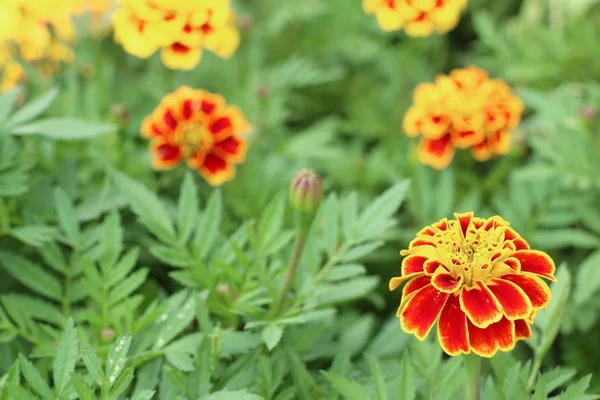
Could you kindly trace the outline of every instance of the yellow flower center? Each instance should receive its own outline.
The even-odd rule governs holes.
[[[444,256],[444,263],[449,269],[451,274],[456,278],[462,274],[464,285],[473,286],[478,280],[487,283],[492,279],[497,278],[509,272],[510,267],[503,262],[515,251],[512,243],[504,241],[504,227],[499,227],[488,230],[478,229],[471,229],[464,238],[459,226],[445,233],[447,234],[441,240],[445,242],[437,247]],[[504,246],[505,242],[509,245]]]
[[[212,136],[208,130],[204,125],[196,123],[182,125],[175,134],[175,140],[180,146],[185,157],[190,157],[199,153],[207,153],[212,147],[214,142]]]

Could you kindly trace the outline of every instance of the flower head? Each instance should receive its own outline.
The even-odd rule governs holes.
[[[443,169],[451,163],[456,148],[463,149],[470,148],[474,158],[481,162],[495,156],[506,154],[509,150],[512,132],[519,123],[524,107],[522,101],[514,95],[509,86],[503,81],[490,79],[486,71],[473,67],[462,69],[455,69],[448,75],[437,76],[435,83],[424,83],[418,86],[414,93],[414,103],[406,112],[403,123],[403,129],[409,137],[423,136],[419,145],[419,158],[422,163],[437,169]]]
[[[171,169],[185,159],[189,167],[195,169],[213,186],[217,186],[233,178],[235,171],[235,165],[245,161],[248,144],[242,135],[252,129],[239,108],[226,105],[222,96],[202,90],[195,90],[185,86],[166,96],[153,113],[144,120],[141,129],[141,134],[151,140],[150,147],[153,167],[157,169]]]
[[[517,341],[531,337],[530,325],[537,311],[546,307],[551,299],[550,289],[541,278],[555,281],[555,264],[548,255],[540,251],[531,250],[527,242],[500,217],[496,216],[488,219],[478,218],[469,213],[455,214],[456,220],[442,219],[437,223],[420,230],[407,249],[400,253],[405,257],[402,262],[400,277],[392,278],[389,284],[390,290],[394,290],[404,282],[403,295],[397,314],[403,330],[414,335],[420,340],[424,340],[436,322],[438,338],[442,348],[449,356],[472,352],[485,357],[492,357],[498,350],[510,351]]]
[[[321,201],[323,192],[322,185],[322,179],[315,171],[308,169],[302,169],[293,178],[290,189],[290,201],[293,208],[299,212],[311,214],[315,212]]]
[[[458,24],[462,10],[467,6],[467,0],[363,0],[363,9],[367,13],[376,15],[380,28],[385,31],[392,31],[402,29],[410,36],[429,36],[434,32],[445,33],[451,30]]]
[[[122,0],[120,8],[113,14],[113,22],[116,41],[120,43],[127,52],[141,58],[147,58],[160,49],[163,62],[168,68],[188,70],[193,69],[200,61],[204,49],[209,50],[224,58],[230,57],[239,46],[240,36],[235,24],[235,16],[230,6],[230,0],[201,0],[193,2],[180,0]]]

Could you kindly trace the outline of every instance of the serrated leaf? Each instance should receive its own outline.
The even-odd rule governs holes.
[[[568,247],[572,247],[584,249],[594,249],[600,246],[600,238],[586,231],[578,229],[555,229],[553,230],[537,230],[530,236],[530,240],[537,248],[548,249],[548,250]]]
[[[320,371],[332,385],[338,393],[342,395],[344,399],[351,400],[372,400],[367,391],[364,387],[357,382],[348,379],[340,375],[333,373],[334,372]]]
[[[371,358],[370,362],[370,366],[373,384],[375,390],[376,396],[376,400],[388,400],[387,388],[385,384],[385,378],[381,370],[380,364],[376,358]]]
[[[112,386],[111,395],[112,398],[117,398],[126,391],[129,386],[132,382],[134,378],[134,367],[128,367],[122,372]],[[109,375],[109,380],[112,380],[112,375]]]
[[[148,268],[141,268],[132,274],[127,278],[119,283],[110,290],[109,297],[109,305],[112,306],[118,303],[129,296],[137,290],[145,281],[148,274],[149,270]]]
[[[408,351],[405,351],[402,357],[400,374],[398,380],[398,400],[414,400],[416,397],[416,389],[415,382],[416,378],[413,371],[414,368],[410,359]]]
[[[41,120],[10,128],[10,133],[14,135],[40,135],[50,139],[61,140],[78,140],[91,138],[117,131],[116,126],[111,124],[95,122],[88,122],[83,120],[72,118],[49,118]]]
[[[119,172],[113,171],[112,174],[113,180],[120,192],[127,200],[132,209],[142,224],[158,237],[170,240],[174,239],[174,228],[168,212],[163,204],[154,193],[150,192],[148,189],[138,182]]]
[[[25,286],[40,294],[52,299],[62,301],[62,286],[59,281],[55,277],[44,270],[40,267],[21,257],[7,252],[0,251],[0,263],[11,276]]]
[[[52,391],[49,386],[43,378],[39,372],[31,362],[21,354],[19,354],[19,362],[21,371],[26,380],[30,384],[32,389],[37,393],[44,399],[54,399],[54,395]]]
[[[336,303],[340,303],[356,299],[361,298],[372,292],[377,286],[379,282],[379,277],[375,276],[365,276],[334,284],[327,284],[323,283],[318,286],[318,292],[317,297],[319,302],[323,304]]]
[[[222,343],[221,352],[221,356],[226,357],[237,355],[245,354],[259,346],[261,343],[261,336],[251,332],[235,331],[230,329],[222,330],[222,335],[221,339]]]
[[[264,328],[262,332],[262,337],[265,344],[268,350],[271,351],[280,341],[283,334],[283,328],[277,325],[271,324]]]
[[[222,216],[222,196],[220,190],[216,190],[209,199],[205,209],[201,212],[201,217],[196,230],[193,241],[194,250],[199,259],[204,259],[212,248],[218,235]]]
[[[560,400],[579,400],[583,398],[585,393],[588,388],[590,384],[591,378],[591,374],[585,376],[579,380],[574,384],[569,386],[560,396]]]
[[[96,383],[100,384],[104,377],[104,371],[102,370],[101,363],[96,354],[93,348],[89,345],[82,346],[81,357],[88,371]]]
[[[77,373],[71,372],[70,375],[71,381],[78,395],[80,400],[97,400],[93,389],[88,386],[88,385]]]
[[[127,356],[131,343],[132,337],[128,335],[124,335],[119,337],[111,347],[108,356],[105,371],[105,375],[111,388],[123,371],[125,365],[127,361]]]
[[[576,289],[574,292],[575,305],[582,305],[593,298],[594,294],[600,289],[600,268],[597,267],[600,265],[600,250],[598,250],[593,253],[580,264],[576,278]]]
[[[138,392],[133,396],[132,396],[130,400],[152,400],[154,397],[155,391],[151,390],[143,390],[145,391]]]
[[[27,103],[12,115],[8,122],[9,127],[16,126],[25,122],[29,122],[40,115],[50,107],[58,94],[58,90],[56,88],[52,88],[33,100]]]
[[[45,244],[52,241],[56,237],[57,231],[54,227],[39,225],[30,225],[21,227],[11,228],[8,233],[15,238],[33,247],[41,247]]]
[[[382,233],[381,227],[386,225],[391,219],[402,203],[408,191],[410,184],[408,179],[398,183],[379,196],[364,210],[359,219],[355,233],[355,239],[359,241],[375,238]]]
[[[189,238],[192,233],[195,226],[196,226],[199,214],[199,202],[197,192],[197,188],[191,173],[187,173],[181,186],[178,204],[178,217],[177,222],[179,237],[182,243],[185,243]]]
[[[57,354],[53,363],[53,379],[57,396],[63,396],[66,388],[69,381],[70,375],[75,369],[76,362],[78,358],[78,339],[76,330],[72,319],[69,319],[64,332],[59,342],[57,349]]]
[[[79,226],[74,210],[73,204],[67,194],[61,188],[56,188],[54,191],[54,198],[59,224],[71,244],[75,247],[79,247],[81,234]]]
[[[351,248],[340,257],[340,262],[350,262],[359,260],[372,253],[383,245],[385,243],[382,241],[377,241],[375,242],[368,242]]]
[[[154,344],[154,349],[159,349],[168,344],[178,335],[193,321],[196,309],[195,298],[193,295],[181,302],[170,303],[168,312],[163,315],[160,320],[161,325],[159,333]]]
[[[366,269],[363,265],[357,264],[348,264],[346,265],[339,265],[335,266],[330,270],[328,272],[323,279],[324,281],[333,282],[340,281],[356,277],[362,275],[366,274]]]
[[[327,199],[323,205],[321,215],[323,228],[322,243],[325,250],[330,256],[336,252],[339,241],[340,231],[340,206],[339,201],[336,195],[332,194]]]
[[[19,363],[18,361],[14,361],[6,375],[3,376],[0,380],[0,400],[11,400],[11,399],[8,387],[12,386],[18,386],[20,379],[20,374]]]
[[[257,235],[258,247],[257,251],[261,254],[263,254],[271,242],[282,230],[285,207],[285,196],[279,195],[269,204],[259,219],[257,226]]]
[[[545,390],[544,395],[548,395],[548,394],[562,386],[568,382],[576,375],[577,371],[574,369],[568,368],[558,367],[554,369],[543,374],[538,380],[540,382],[544,382]]]
[[[22,92],[21,88],[17,87],[6,92],[0,94],[0,122],[4,121],[10,114],[13,109],[15,104],[18,97]]]

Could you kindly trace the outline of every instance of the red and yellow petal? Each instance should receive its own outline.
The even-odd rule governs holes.
[[[389,286],[389,291],[393,291],[403,283],[414,278],[416,278],[424,274],[422,272],[418,272],[416,273],[409,274],[407,275],[403,275],[399,277],[394,277],[390,279]]]
[[[466,213],[456,213],[454,214],[457,220],[459,221],[462,234],[465,239],[467,235],[467,231],[469,230],[474,213],[472,212],[468,212]]]
[[[441,292],[448,293],[453,293],[460,289],[464,279],[462,275],[454,276],[446,271],[443,267],[440,267],[433,275],[431,278],[431,283],[435,288]]]
[[[518,286],[510,281],[499,279],[492,279],[488,287],[498,301],[502,309],[503,314],[507,319],[512,320],[522,319],[528,317],[534,309],[531,302],[524,291]]]
[[[416,273],[420,273],[424,272],[424,264],[427,260],[427,258],[422,256],[416,255],[410,255],[412,256],[405,257],[402,262],[401,269],[401,275],[408,275]]]
[[[551,297],[551,292],[548,286],[538,277],[532,274],[526,273],[521,274],[505,275],[501,278],[510,281],[521,288],[529,298],[534,309],[537,310],[544,308],[549,304]]]
[[[231,118],[228,114],[224,113],[222,115],[218,115],[214,116],[208,126],[209,131],[214,138],[215,141],[219,141],[224,139],[234,134],[235,133],[234,128],[233,122]]]
[[[532,336],[532,331],[530,325],[526,320],[522,319],[518,320],[514,320],[515,327],[515,332],[516,340],[521,340],[530,339]]]
[[[231,136],[221,141],[214,143],[212,151],[220,157],[226,161],[229,162],[238,164],[244,161],[245,159],[248,147],[248,142],[244,139],[235,136]]]
[[[529,272],[553,281],[557,280],[554,275],[556,268],[553,260],[544,252],[535,250],[521,250],[514,253],[512,256],[520,261],[522,272]]]
[[[433,275],[440,268],[441,268],[446,271],[444,272],[449,272],[449,270],[447,266],[446,266],[440,261],[436,259],[428,259],[424,264],[424,269],[425,273],[429,275]]]
[[[450,294],[440,292],[429,284],[413,294],[411,298],[405,303],[403,308],[399,314],[400,322],[402,329],[406,332],[415,335],[420,341],[424,340],[437,320],[441,311]]]
[[[423,275],[419,275],[411,279],[407,282],[402,291],[402,298],[403,300],[413,293],[430,284],[431,282],[431,277]]]
[[[446,168],[451,162],[455,152],[455,149],[451,141],[451,135],[447,135],[439,139],[433,140],[426,138],[422,138],[419,144],[419,160],[424,164],[440,170]]]
[[[504,317],[500,321],[494,323],[483,329],[475,326],[467,319],[469,343],[471,350],[476,354],[483,357],[491,357],[495,355],[498,350],[508,351],[513,349],[516,343],[515,324]]]
[[[476,326],[480,328],[485,328],[491,324],[499,321],[503,316],[498,300],[494,296],[492,292],[481,282],[476,282],[473,287],[463,287],[460,293],[460,302],[461,308],[465,313],[470,321]]]
[[[202,163],[198,168],[198,170],[208,183],[212,186],[219,186],[225,182],[231,180],[235,174],[235,166],[231,163],[229,163],[217,155],[211,152],[206,155]]]
[[[160,140],[156,140],[150,143],[150,151],[152,158],[152,167],[158,170],[171,169],[178,165],[183,160],[184,156],[179,146]]]
[[[191,70],[198,65],[202,56],[202,47],[189,47],[177,42],[161,49],[161,58],[165,66],[172,69]]]
[[[462,353],[469,354],[470,350],[467,323],[467,317],[460,307],[458,295],[450,295],[441,312],[438,322],[437,331],[440,344],[443,350],[450,356],[456,356]]]

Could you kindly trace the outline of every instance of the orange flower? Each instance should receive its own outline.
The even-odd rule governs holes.
[[[185,159],[189,167],[195,169],[213,186],[217,186],[233,178],[235,174],[235,165],[245,161],[248,144],[242,135],[252,129],[239,108],[226,105],[222,96],[202,90],[195,90],[185,86],[166,96],[153,113],[144,120],[141,129],[141,134],[151,140],[150,147],[152,158],[152,164],[155,169],[172,169]]]
[[[445,33],[453,29],[458,24],[462,10],[466,8],[467,0],[363,0],[363,8],[366,13],[376,15],[380,28],[385,31],[391,31],[404,29],[407,35],[415,37],[420,36],[429,36],[434,32]]]
[[[401,268],[401,276],[392,278],[389,283],[390,290],[394,290],[404,282],[403,295],[397,314],[403,330],[414,335],[420,340],[424,340],[436,322],[438,338],[442,348],[446,353],[453,356],[472,352],[484,357],[492,357],[498,350],[507,351],[513,349],[517,341],[531,337],[530,325],[537,311],[546,307],[551,299],[550,289],[541,278],[555,281],[555,264],[545,252],[531,250],[527,242],[500,217],[496,216],[486,219],[473,217],[473,213],[455,214],[456,220],[443,219],[436,223],[421,230],[410,244],[408,249],[401,252],[404,257]]]
[[[240,36],[235,23],[229,0],[200,0],[196,2],[177,0],[168,1],[146,0],[123,0],[121,6],[113,16],[113,20],[115,40],[120,43],[127,52],[141,58],[147,58],[160,49],[162,61],[166,67],[174,69],[191,70],[200,62],[204,48],[222,57],[229,58],[239,46]]]
[[[477,161],[485,161],[492,157],[506,154],[509,150],[512,131],[518,126],[524,107],[522,101],[514,95],[509,86],[503,81],[490,79],[486,71],[473,67],[462,69],[455,69],[448,75],[439,75],[434,83],[424,83],[418,86],[414,93],[414,103],[406,112],[403,123],[403,129],[409,137],[423,136],[419,145],[419,158],[422,163],[437,169],[443,169],[451,163],[456,148],[463,149],[470,148],[473,156]]]

